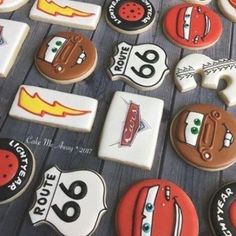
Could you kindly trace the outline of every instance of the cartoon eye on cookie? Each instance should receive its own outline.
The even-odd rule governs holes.
[[[188,162],[193,165],[203,169],[215,170],[221,168],[226,167],[231,163],[233,163],[236,156],[235,153],[236,148],[234,140],[236,136],[235,120],[231,115],[224,111],[213,106],[201,104],[202,105],[197,105],[189,106],[180,112],[173,121],[171,129],[171,135],[172,143],[177,152]]]
[[[192,4],[181,4],[171,8],[167,13],[164,19],[164,31],[169,39],[173,42],[180,46],[184,48],[195,49],[206,48],[212,46],[220,37],[222,33],[222,27],[221,20],[217,14],[208,8],[202,5]],[[172,23],[176,21],[176,24]]]
[[[188,196],[179,188],[170,182],[162,180],[146,180],[138,183],[129,190],[122,199],[117,209],[117,228],[118,236],[150,236],[163,235],[182,236],[186,236],[189,234],[196,236],[198,231],[198,221],[196,213],[191,201],[189,201]]]
[[[39,70],[44,76],[53,81],[59,83],[71,83],[79,81],[84,79],[88,77],[94,70],[96,65],[97,59],[97,52],[95,47],[90,40],[79,34],[69,32],[65,33],[59,33],[52,36],[43,43],[38,52],[36,56],[36,65]]]

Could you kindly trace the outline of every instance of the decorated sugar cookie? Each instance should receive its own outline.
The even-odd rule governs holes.
[[[32,208],[29,213],[31,220],[34,225],[38,225],[42,223],[47,223],[63,235],[72,236],[89,236],[95,231],[103,215],[106,211],[106,185],[104,179],[96,172],[88,170],[83,170],[68,172],[64,172],[56,167],[53,167],[45,172],[43,181],[36,192],[36,199]]]
[[[211,0],[184,0],[185,2],[194,4],[198,4],[205,5],[211,2]]]
[[[53,127],[64,128],[72,130],[77,131],[89,132],[92,128],[93,123],[95,118],[97,107],[97,100],[88,97],[80,96],[73,94],[69,94],[57,91],[36,87],[32,86],[22,85],[19,89],[13,103],[9,114],[13,117],[42,124],[48,125]]]
[[[175,72],[175,81],[176,85],[181,92],[185,92],[193,89],[197,87],[197,83],[195,81],[194,77],[196,73],[201,74],[202,76],[202,87],[213,89],[217,90],[220,80],[223,79],[227,82],[227,87],[218,93],[220,96],[227,105],[230,106],[236,105],[236,61],[229,59],[213,60],[207,56],[200,54],[192,54],[185,57],[177,64]]]
[[[234,182],[226,185],[220,188],[214,195],[211,200],[210,206],[209,209],[209,218],[211,225],[211,227],[213,231],[215,236],[229,235],[234,236],[232,235],[236,235],[236,183]]]
[[[0,204],[6,203],[11,201],[15,199],[21,195],[26,189],[30,183],[32,179],[34,173],[35,167],[35,163],[33,155],[29,149],[22,143],[12,139],[5,139],[1,138],[0,141]]]
[[[26,38],[29,31],[29,27],[27,24],[20,22],[10,20],[0,19],[0,55],[4,55],[5,56],[0,56],[0,77],[7,77],[7,76],[13,65],[14,64],[18,54]]]
[[[155,9],[152,4],[149,0],[112,0],[108,6],[106,14],[106,18],[109,25],[113,28],[119,32],[126,34],[138,34],[143,32],[147,30],[151,27],[154,22],[156,15]]]
[[[139,182],[131,187],[121,200],[117,208],[116,217],[117,236],[154,236],[158,235],[162,236],[166,235],[177,236],[197,236],[199,230],[198,217],[194,205],[186,193],[178,186],[166,180],[154,179],[150,179]]]
[[[137,45],[133,46],[125,42],[123,42],[117,45],[115,54],[112,60],[112,64],[109,69],[109,73],[112,80],[116,80],[121,79],[125,81],[135,88],[142,90],[152,90],[160,86],[165,78],[169,71],[167,64],[167,56],[165,51],[160,47],[156,45],[152,44],[145,44]]]
[[[200,49],[204,49],[213,46],[219,39],[222,33],[222,25],[220,17],[213,11],[205,6],[201,5],[193,4],[181,4],[175,6],[168,10],[165,16],[163,24],[164,31],[169,40],[178,46],[185,48],[197,50]]]
[[[9,12],[14,11],[26,4],[29,0],[0,0],[0,13],[3,12]]]
[[[78,33],[70,32],[61,32],[53,35],[48,38],[43,42],[36,55],[35,60],[36,67],[38,68],[39,72],[43,74],[46,78],[56,83],[64,84],[68,84],[80,81],[87,78],[95,69],[97,62],[97,51],[93,43],[89,39],[82,35]]]
[[[31,19],[48,23],[57,24],[65,26],[83,29],[92,30],[96,29],[98,23],[101,15],[101,6],[93,4],[75,1],[67,0],[36,0],[30,12],[30,17]]]
[[[213,105],[201,104],[185,106],[176,116],[172,122],[171,129],[171,139],[173,147],[184,160],[190,164],[200,169],[214,171],[225,169],[231,165],[236,161],[236,144],[235,140],[236,134],[236,119],[229,113]]]
[[[98,156],[103,159],[114,161],[150,170],[154,159],[157,140],[159,131],[159,127],[161,122],[164,104],[162,100],[154,98],[123,92],[116,92],[114,96],[105,121],[99,147]]]
[[[236,0],[218,0],[218,5],[221,10],[226,17],[233,22],[236,22]]]

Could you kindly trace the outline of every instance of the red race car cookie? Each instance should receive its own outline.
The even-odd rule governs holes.
[[[6,203],[13,200],[22,194],[27,187],[31,181],[34,171],[34,159],[33,155],[29,149],[23,144],[15,140],[11,139],[0,139],[0,204]]]
[[[206,104],[195,104],[184,107],[176,116],[173,120],[171,126],[170,133],[172,144],[177,153],[188,163],[200,169],[210,171],[218,171],[227,168],[236,162],[236,144],[235,140],[236,134],[236,119],[231,114],[224,110],[215,106]]]
[[[214,195],[211,200],[210,206],[209,209],[209,218],[212,230],[213,230],[215,236],[232,236],[236,235],[236,183],[234,182],[226,185],[220,188]]]
[[[200,49],[204,49],[212,46],[218,41],[222,34],[223,29],[220,17],[213,11],[205,6],[194,4],[181,4],[171,8],[165,16],[163,24],[164,31],[169,40],[178,46],[184,48],[197,50]]]
[[[118,236],[155,236],[159,235],[162,236],[166,235],[177,236],[197,236],[199,229],[198,217],[194,205],[186,193],[178,186],[166,180],[152,179],[148,179],[140,182],[131,187],[121,200],[117,209],[116,219],[116,223]]]

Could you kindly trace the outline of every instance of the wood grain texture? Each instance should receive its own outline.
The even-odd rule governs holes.
[[[16,20],[28,23],[31,28],[30,33],[7,79],[0,79],[0,137],[10,137],[25,142],[31,149],[35,155],[37,168],[32,182],[26,192],[16,200],[8,204],[0,205],[0,236],[54,236],[58,235],[52,228],[45,224],[37,227],[32,226],[28,213],[35,195],[35,191],[41,180],[45,170],[52,166],[56,165],[63,170],[74,170],[86,168],[98,171],[105,179],[107,186],[107,200],[108,210],[102,219],[98,228],[94,234],[96,236],[115,236],[115,210],[120,198],[128,189],[131,185],[140,180],[148,178],[162,178],[169,179],[183,188],[189,195],[195,204],[197,209],[200,221],[200,236],[212,236],[208,221],[207,214],[209,199],[216,189],[224,183],[236,180],[235,173],[236,169],[235,165],[223,171],[214,173],[202,171],[188,165],[177,156],[170,143],[169,129],[172,118],[184,105],[194,103],[209,103],[227,109],[214,91],[198,87],[193,91],[183,94],[177,91],[173,82],[173,71],[178,60],[192,51],[183,50],[169,42],[164,35],[162,29],[162,18],[169,7],[182,2],[175,0],[151,0],[158,14],[157,19],[150,30],[140,35],[130,36],[120,34],[110,28],[106,23],[104,17],[105,8],[111,0],[83,0],[87,2],[96,3],[103,6],[103,14],[96,31],[77,30],[60,26],[47,24],[30,20],[28,16],[34,1],[30,2],[14,13],[0,14],[0,18]],[[107,161],[103,161],[97,158],[98,144],[104,122],[114,91],[125,91],[159,98],[165,101],[164,113],[157,144],[155,160],[151,172]],[[92,132],[88,134],[68,131],[17,120],[9,117],[8,113],[17,90],[20,84],[33,85],[81,95],[85,95],[98,99],[99,103],[97,115]],[[57,85],[47,81],[40,75],[33,64],[35,52],[43,39],[56,31],[79,31],[92,39],[98,50],[99,61],[96,70],[87,80],[71,85]],[[132,44],[147,43],[156,43],[165,49],[169,59],[168,63],[171,71],[160,88],[153,91],[141,92],[132,88],[121,81],[112,82],[106,72],[115,45],[122,40]],[[236,58],[236,26],[221,15],[224,26],[224,34],[215,46],[201,52],[213,58]],[[45,145],[49,142],[53,143],[54,147],[63,143],[68,146],[77,147],[71,152]],[[80,148],[90,148],[94,151],[90,154],[83,154]],[[31,143],[37,138],[42,141],[43,145],[38,145]],[[215,0],[208,6],[218,11]],[[236,116],[236,107],[228,109]],[[223,82],[219,87],[224,87]]]

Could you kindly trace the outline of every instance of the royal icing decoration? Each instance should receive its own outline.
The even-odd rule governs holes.
[[[117,232],[118,236],[132,236],[136,235],[145,236],[167,235],[174,236],[197,236],[199,229],[198,217],[194,206],[187,194],[179,187],[169,181],[156,179],[149,179],[140,182],[131,187],[121,200],[117,208],[116,216]]]
[[[95,118],[97,106],[97,100],[87,97],[80,96],[37,87],[32,86],[22,85],[19,89],[16,96],[11,108],[10,112],[10,116],[21,119],[34,122],[61,128],[66,128],[71,130],[89,132],[91,129]]]
[[[20,196],[25,190],[31,181],[33,176],[35,167],[35,163],[33,155],[29,149],[22,143],[12,139],[5,139],[1,138],[0,141],[0,204],[6,203],[11,201]]]
[[[136,34],[141,33],[147,30],[151,27],[154,22],[156,14],[153,6],[149,0],[113,0],[108,6],[106,16],[107,21],[111,27],[118,31],[122,33],[129,34]]]
[[[66,0],[36,0],[34,5],[31,10],[30,15],[31,19],[48,23],[57,24],[76,28],[92,30],[96,29],[98,23],[101,15],[101,7],[98,5],[88,3]]]
[[[36,199],[34,204],[29,213],[32,223],[36,225],[43,223],[47,223],[64,235],[71,236],[87,236],[92,234],[96,229],[102,216],[106,211],[106,187],[104,179],[96,172],[88,170],[82,170],[71,172],[64,172],[56,167],[53,167],[45,172],[42,183],[36,192]]]
[[[213,231],[216,236],[221,236],[223,235],[228,236],[232,236],[236,235],[236,183],[234,182],[226,185],[219,189],[216,194],[212,197],[209,210],[209,214],[211,226]]]
[[[201,5],[191,4],[181,4],[171,8],[167,13],[164,19],[163,25],[165,33],[170,40],[177,45],[184,48],[193,49],[204,49],[213,46],[219,39],[223,31],[220,17],[213,11],[205,6]]]
[[[152,44],[145,44],[137,45],[133,46],[125,42],[119,43],[116,48],[116,55],[113,56],[112,60],[113,62],[109,69],[109,73],[112,80],[116,80],[121,79],[125,81],[131,85],[141,90],[152,90],[160,86],[164,80],[169,71],[167,64],[167,56],[165,51],[160,47],[156,45]]]
[[[211,0],[184,0],[185,2],[194,4],[198,4],[205,5],[211,2]]]
[[[35,60],[36,67],[38,68],[39,72],[43,74],[46,78],[54,82],[62,84],[68,84],[80,81],[87,78],[95,69],[97,62],[97,51],[93,43],[87,38],[80,33],[68,32],[61,32],[53,35],[48,38],[43,42],[36,55]]]
[[[218,0],[218,5],[221,10],[228,19],[234,22],[236,22],[236,0]]]
[[[205,170],[215,171],[224,169],[233,164],[236,160],[236,144],[235,140],[236,134],[236,119],[229,113],[215,106],[204,104],[198,104],[185,107],[181,111],[174,119],[171,126],[171,137],[172,143],[175,149],[180,156],[189,163],[198,168]]]
[[[0,19],[0,55],[4,55],[5,56],[0,56],[0,77],[7,77],[8,74],[13,65],[26,37],[29,31],[29,27],[27,24],[10,20]]]
[[[200,54],[191,54],[182,59],[176,66],[175,75],[175,81],[176,85],[181,92],[185,92],[193,89],[197,87],[197,84],[194,78],[196,73],[201,74],[202,78],[202,87],[213,89],[217,90],[218,86],[221,79],[226,80],[227,84],[226,88],[219,92],[219,94],[224,101],[228,106],[236,105],[236,61],[229,59],[212,60],[212,59],[204,55]]]
[[[161,121],[164,103],[162,100],[123,92],[116,92],[114,96],[109,110],[106,119],[103,130],[99,148],[98,156],[103,159],[115,161],[147,169],[151,169],[154,158],[159,129]]]
[[[29,0],[0,0],[0,13],[3,12],[9,12],[14,11],[26,4]]]

